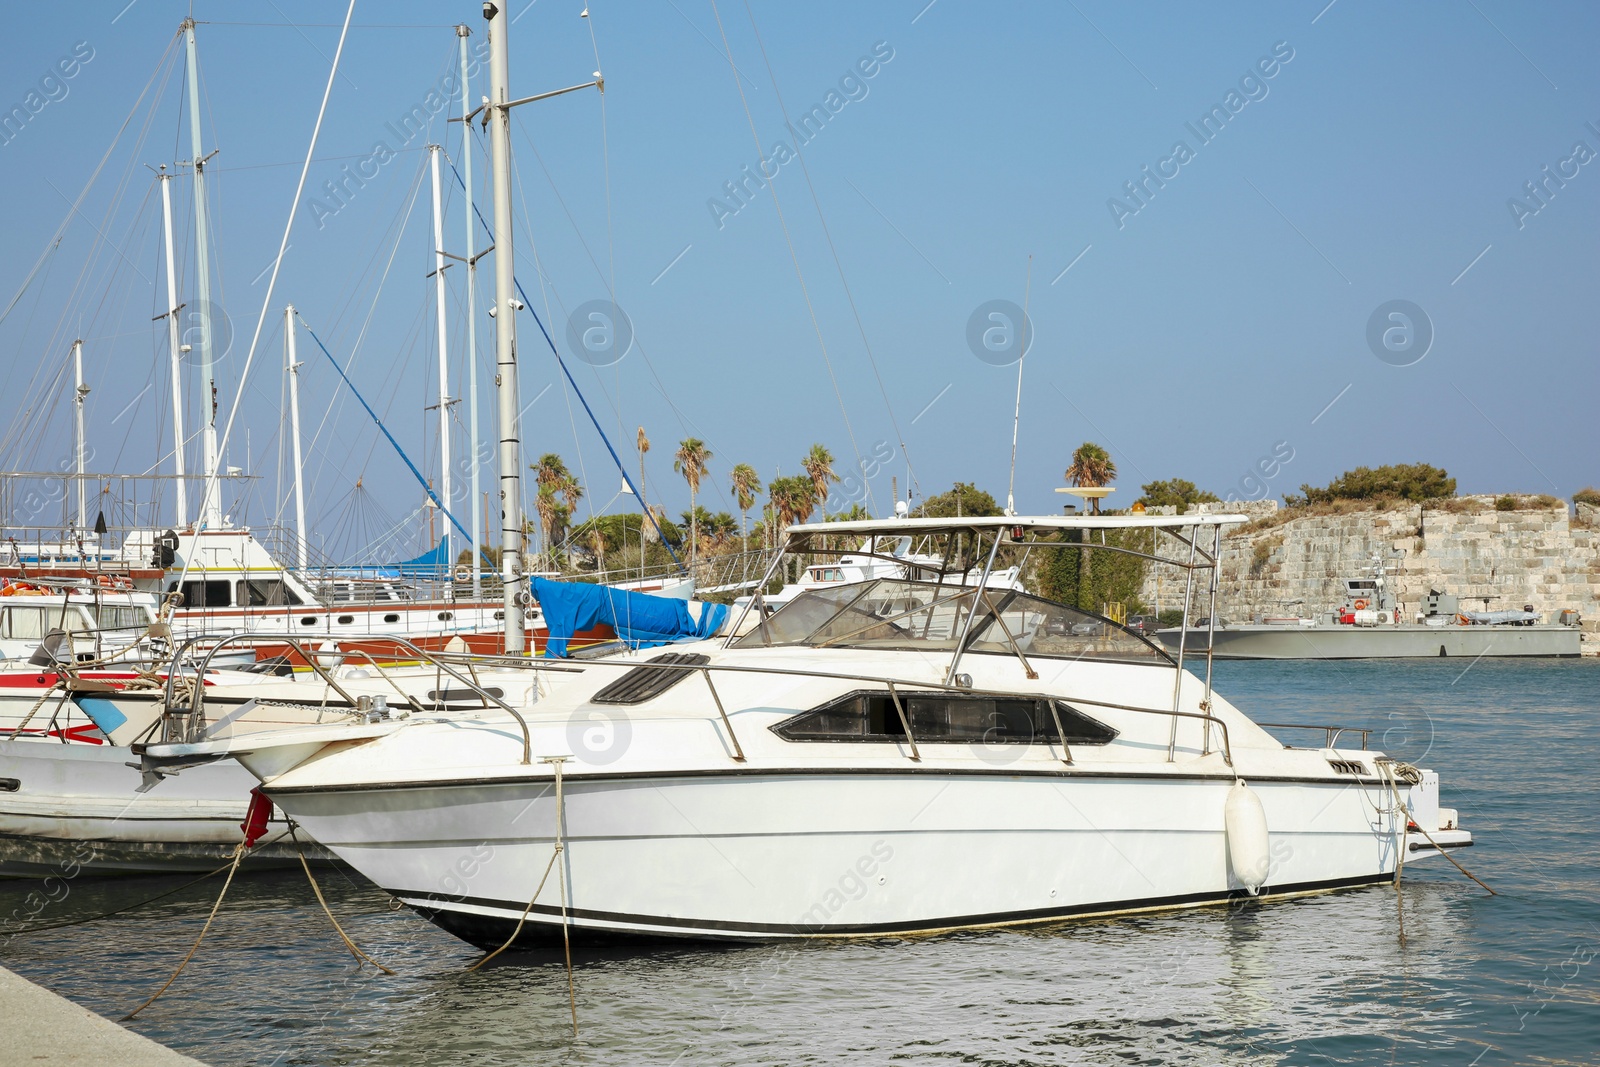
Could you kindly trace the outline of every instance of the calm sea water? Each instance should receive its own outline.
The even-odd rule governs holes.
[[[352,965],[297,871],[257,875],[237,881],[204,947],[170,992],[133,1023],[135,1029],[212,1064],[819,1064],[823,1063],[1080,1064],[1479,1064],[1600,1064],[1600,662],[1428,661],[1396,663],[1221,663],[1217,688],[1260,720],[1369,725],[1378,745],[1442,774],[1445,806],[1457,807],[1478,844],[1458,857],[1501,894],[1492,898],[1438,859],[1407,869],[1403,895],[1407,943],[1398,943],[1393,889],[1379,888],[1266,906],[916,940],[600,954],[578,944],[575,976],[581,1036],[572,1037],[564,969],[556,955],[504,956],[480,973],[465,973],[478,954],[363,884],[333,873],[322,876],[334,908],[355,940],[401,975],[392,979]],[[153,993],[186,951],[220,887],[215,880],[123,917],[0,940],[0,963],[113,1018]],[[80,881],[40,918],[90,915],[148,897],[179,880]],[[0,917],[12,914],[31,886],[0,886]]]

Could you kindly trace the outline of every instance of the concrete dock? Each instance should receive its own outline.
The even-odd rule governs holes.
[[[119,1067],[205,1067],[198,1061],[182,1055],[24,979],[5,968],[0,968],[0,1007],[6,1021],[0,1064],[88,1067],[115,1064]]]

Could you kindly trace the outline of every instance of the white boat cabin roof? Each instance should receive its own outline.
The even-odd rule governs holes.
[[[1003,516],[894,518],[798,524],[788,528],[791,535],[826,534],[857,534],[867,536],[897,536],[938,533],[949,531],[1004,531],[1019,527],[1032,531],[1079,530],[1147,528],[1170,529],[1193,527],[1208,527],[1247,523],[1250,517],[1238,514],[1207,514],[1187,516],[1148,515],[1085,515]]]

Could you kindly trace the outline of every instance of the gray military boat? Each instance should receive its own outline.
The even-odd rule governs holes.
[[[1370,576],[1345,579],[1346,600],[1340,608],[1312,618],[1297,615],[1261,616],[1249,623],[1237,624],[1218,618],[1213,629],[1208,618],[1184,627],[1160,629],[1153,636],[1172,653],[1182,646],[1187,654],[1204,654],[1209,639],[1214,643],[1214,657],[1230,659],[1345,659],[1475,657],[1579,657],[1582,622],[1577,611],[1564,610],[1548,622],[1528,604],[1519,610],[1487,610],[1492,597],[1472,598],[1484,601],[1484,611],[1464,610],[1457,596],[1431,589],[1410,621],[1405,618],[1380,559],[1374,559]]]

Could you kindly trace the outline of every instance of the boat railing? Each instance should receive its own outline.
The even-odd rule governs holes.
[[[177,662],[198,659],[199,676],[194,681],[192,701],[184,703],[175,685],[185,677],[178,671],[169,671],[164,690],[164,742],[193,742],[201,739],[206,728],[203,678],[216,654],[224,648],[266,644],[286,647],[309,665],[322,681],[355,709],[364,704],[349,692],[326,666],[336,657],[342,662],[349,652],[326,649],[307,649],[300,635],[255,633],[188,637],[174,651]],[[446,675],[479,697],[485,708],[494,706],[515,718],[522,731],[522,764],[532,762],[531,732],[523,715],[499,695],[478,682],[473,671],[463,674],[436,654],[398,636],[386,635],[383,640],[405,654],[404,658],[435,667],[441,677]],[[414,697],[401,689],[380,667],[380,674],[403,701],[421,710]],[[363,653],[370,662],[377,663],[369,654]],[[204,652],[194,655],[203,646]]]
[[[1320,747],[1328,749],[1336,748],[1339,737],[1344,733],[1360,734],[1361,750],[1368,749],[1372,730],[1358,727],[1317,724],[1294,724],[1261,722],[1256,725],[1269,729],[1287,729],[1323,731],[1325,744]]]
[[[393,646],[400,659],[433,667],[442,681],[447,676],[474,694],[483,708],[506,711],[520,725],[524,765],[532,760],[532,738],[526,718],[496,690],[491,690],[478,676],[478,668],[513,669],[556,674],[579,674],[598,669],[631,670],[640,667],[697,674],[704,678],[716,712],[706,718],[721,722],[730,742],[732,759],[745,763],[746,757],[712,675],[747,674],[823,679],[880,686],[894,698],[905,692],[947,692],[966,696],[1061,700],[1073,704],[1205,723],[1199,755],[1212,753],[1212,726],[1221,737],[1219,751],[1228,767],[1233,765],[1228,723],[1207,711],[1190,712],[1117,703],[1080,696],[974,689],[966,685],[883,675],[755,665],[663,662],[660,658],[645,661],[631,656],[583,661],[581,665],[567,661],[549,661],[525,656],[429,651],[401,637],[386,635],[382,641]],[[286,647],[305,662],[328,687],[354,708],[363,704],[344,687],[332,669],[355,657],[371,664],[400,700],[421,715],[434,713],[399,685],[369,649],[307,648],[300,634],[255,633],[189,637],[174,653],[179,662],[192,662],[202,677],[213,657],[224,648],[257,645]],[[166,680],[164,742],[193,742],[203,738],[206,728],[203,686],[197,685],[192,698],[178,692],[173,682],[182,676],[174,670]],[[902,716],[909,756],[916,762],[922,758],[909,720]],[[1072,764],[1070,752],[1062,740],[1063,762]]]

